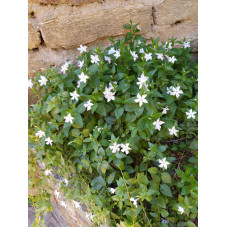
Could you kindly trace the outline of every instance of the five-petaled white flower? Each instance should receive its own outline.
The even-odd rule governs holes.
[[[132,201],[134,206],[137,207],[137,203],[138,199],[139,198],[135,199],[131,197],[130,200],[131,201]]]
[[[84,64],[84,60],[80,61],[78,61],[78,64],[79,68],[82,68]]]
[[[90,213],[86,213],[86,218],[91,221],[93,221],[93,219],[95,215],[93,215]]]
[[[84,47],[81,43],[80,48],[77,48],[80,52],[81,53],[88,51],[86,50],[87,48],[85,45]]]
[[[81,207],[80,202],[73,201],[73,202],[75,206],[75,208],[77,208],[81,209]]]
[[[40,80],[38,80],[40,84],[40,86],[45,85],[47,84],[45,83],[49,80],[45,79],[47,78],[43,76],[42,75]]]
[[[171,94],[174,87],[172,85],[171,87],[167,87],[167,94]]]
[[[51,174],[51,172],[48,168],[47,170],[45,170],[44,174],[47,176]]]
[[[130,49],[130,52],[132,56],[134,61],[137,61],[135,60],[139,57],[138,56],[135,51],[131,51]]]
[[[115,193],[117,189],[112,188],[108,189],[110,190],[111,194],[115,194]]]
[[[67,206],[65,202],[63,200],[62,202],[61,200],[60,205],[66,208]]]
[[[80,80],[80,82],[82,82],[86,83],[86,82],[89,77],[88,76],[83,73],[85,72],[83,72],[78,76]]]
[[[114,97],[115,92],[111,92],[112,88],[113,87],[106,88],[108,87],[105,87],[105,91],[103,93],[105,97],[107,100],[107,102],[110,102],[111,100],[115,100],[115,95]]]
[[[184,93],[182,92],[184,91],[180,90],[180,86],[177,86],[175,89],[173,86],[172,91],[170,94],[173,96],[175,95],[178,99],[181,93],[182,94]]]
[[[145,53],[144,49],[142,47],[139,51],[139,53]]]
[[[196,112],[191,109],[187,112],[186,111],[187,119],[193,118],[194,120],[195,118],[195,114],[198,112]]]
[[[147,53],[149,54],[145,53],[145,57],[146,61],[151,60],[152,60],[152,53]]]
[[[178,207],[178,211],[182,214],[183,214],[185,209],[179,206]]]
[[[138,102],[140,107],[141,107],[143,103],[148,103],[146,99],[145,99],[147,95],[145,94],[141,96],[138,92],[137,97],[138,98],[134,100],[137,104]]]
[[[168,62],[169,62],[173,63],[178,60],[174,57],[176,56],[171,56],[173,57],[168,57]]]
[[[47,145],[51,144],[49,145],[53,146],[52,145],[53,140],[49,137],[45,139]]]
[[[179,130],[175,129],[175,126],[171,127],[173,128],[167,129],[169,130],[169,134],[172,135],[173,135],[177,136],[177,132],[179,132]]]
[[[190,48],[190,42],[184,42],[183,44],[184,48]]]
[[[145,74],[143,72],[139,78],[138,77],[139,82],[136,83],[139,85],[139,90],[140,88],[141,90],[143,83],[144,85],[147,80],[148,79],[150,78],[143,75]]]
[[[61,73],[62,71],[65,75],[66,70],[67,70],[70,63],[71,62],[65,62],[65,64],[61,66]]]
[[[138,40],[137,44],[138,42],[139,46],[141,44],[141,40]]]
[[[56,189],[54,193],[57,198],[61,197],[60,196],[60,191],[59,193]]]
[[[73,122],[74,117],[71,116],[71,113],[68,114],[68,115],[64,117],[66,123],[69,122],[72,124]]]
[[[118,50],[116,50],[114,54],[115,58],[118,59],[116,58],[120,57],[120,51]]]
[[[100,60],[98,56],[99,55],[91,55],[91,63],[97,63],[97,65]]]
[[[169,109],[167,105],[165,108],[161,108],[163,109],[162,114],[166,114]]]
[[[78,97],[80,97],[80,95],[76,92],[78,91],[73,91],[75,92],[70,92],[70,95],[73,97],[70,99],[74,100],[74,98],[77,102],[78,101]]]
[[[121,144],[117,144],[117,142],[114,142],[113,146],[110,146],[110,148],[112,151],[112,153],[116,153],[116,151],[120,151],[120,148],[118,148],[122,145]]]
[[[39,137],[39,138],[43,138],[41,137],[45,136],[45,132],[41,130],[39,130],[35,135]]]
[[[129,143],[125,143],[127,144],[121,144],[121,149],[122,147],[121,152],[122,152],[126,154],[127,154],[130,152],[128,151],[132,149],[129,147]]]
[[[164,169],[167,169],[167,166],[170,164],[167,160],[166,162],[166,158],[161,159],[163,160],[159,159],[159,163],[160,163],[159,167],[163,168],[164,166]]]
[[[156,53],[158,59],[163,60],[164,60],[164,56],[163,53]]]
[[[113,54],[117,51],[113,48],[115,47],[111,47],[108,52],[109,56],[111,54]]]
[[[28,87],[31,88],[33,87],[32,79],[29,79],[28,82]]]
[[[109,65],[111,62],[111,58],[107,56],[104,57],[105,61],[108,61]]]
[[[91,107],[95,104],[91,103],[91,100],[88,100],[84,105],[87,109],[87,111],[91,110]]]
[[[65,185],[68,186],[69,181],[65,178],[64,181]]]
[[[157,121],[153,122],[153,125],[155,125],[155,129],[159,130],[160,132],[161,126],[161,125],[165,123],[166,122],[160,121],[160,117]]]

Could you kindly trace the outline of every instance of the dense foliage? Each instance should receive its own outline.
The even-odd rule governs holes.
[[[150,44],[146,44],[146,39],[139,35],[140,27],[131,23],[123,26],[129,31],[124,39],[110,40],[113,44],[102,51],[99,46],[88,51],[86,47],[81,45],[79,49],[82,55],[78,57],[78,67],[67,62],[59,69],[48,69],[29,81],[29,86],[41,99],[29,108],[29,188],[39,187],[37,194],[30,197],[30,201],[36,208],[37,216],[35,225],[44,225],[39,215],[51,210],[50,198],[53,193],[51,178],[53,182],[60,182],[60,189],[65,198],[60,198],[62,206],[66,207],[65,200],[74,199],[75,209],[82,209],[80,205],[85,203],[89,211],[87,218],[91,220],[94,226],[101,224],[108,226],[195,226],[197,215],[197,111],[197,86],[197,63],[192,61],[190,42],[182,41],[177,41],[173,38],[166,43],[160,43],[159,39],[151,39]],[[43,165],[43,169],[37,168],[37,160]]]

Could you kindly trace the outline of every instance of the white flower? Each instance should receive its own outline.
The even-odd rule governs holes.
[[[153,122],[153,125],[155,125],[155,129],[159,130],[160,132],[161,126],[161,125],[165,123],[166,122],[160,121],[160,117],[157,121]]]
[[[173,86],[172,91],[170,94],[173,96],[176,95],[177,99],[180,95],[181,94],[183,94],[183,92],[184,91],[180,90],[180,86],[177,86],[175,89]]]
[[[152,53],[147,53],[149,54],[145,53],[145,57],[146,61],[151,60],[152,60]]]
[[[145,52],[143,48],[142,47],[139,51],[139,53],[144,53]]]
[[[104,128],[96,126],[93,130],[94,132],[97,127],[98,132],[99,132]]]
[[[128,154],[130,152],[128,151],[132,149],[129,147],[129,143],[125,143],[127,144],[121,144],[121,149],[122,147],[121,152],[125,153],[124,152],[126,153],[124,154]]]
[[[73,201],[73,202],[75,206],[75,208],[77,208],[81,209],[81,207],[80,202]]]
[[[109,84],[109,88],[112,88],[110,89],[114,90],[114,88],[111,82]],[[116,85],[117,88],[117,81],[112,82]]]
[[[86,213],[86,218],[91,221],[93,221],[93,217],[96,215],[92,215],[91,213]]]
[[[28,82],[28,87],[31,88],[33,87],[32,79],[29,79]]]
[[[182,214],[183,214],[185,209],[179,206],[178,207],[178,211]]]
[[[138,42],[139,46],[141,43],[141,41],[139,39]]]
[[[49,137],[45,139],[47,145],[49,145],[49,143],[52,147],[52,142],[54,141],[49,138],[51,137]]]
[[[163,109],[162,114],[166,114],[169,109],[167,105],[165,108],[161,108]]]
[[[113,54],[117,51],[113,48],[115,47],[111,47],[108,52],[109,56],[111,54]]]
[[[172,91],[174,87],[172,85],[171,87],[167,87],[167,94],[171,94]]]
[[[195,114],[198,112],[196,112],[191,109],[187,112],[186,111],[187,119],[193,118],[194,120],[195,118]]]
[[[45,170],[44,174],[47,176],[51,174],[51,172],[48,168],[47,170]]]
[[[162,46],[166,49],[170,49],[172,48],[172,43],[170,43],[166,42],[164,46]],[[168,44],[168,48],[167,47]]]
[[[73,119],[74,119],[71,115],[71,113],[68,114],[68,115],[64,117],[65,121],[66,122],[70,122],[72,124],[73,123]]]
[[[143,103],[148,103],[146,99],[144,98],[148,95],[145,94],[141,96],[138,92],[137,97],[138,98],[134,100],[137,104],[138,102],[140,107],[141,107]]]
[[[105,61],[108,61],[109,65],[111,62],[111,58],[107,56],[104,57]]]
[[[137,61],[135,60],[139,57],[138,56],[135,51],[131,51],[130,49],[130,52],[132,56],[134,61]]]
[[[116,50],[114,54],[115,58],[118,59],[116,58],[120,57],[120,51],[118,50]]]
[[[73,97],[70,99],[74,100],[74,98],[77,102],[78,101],[78,97],[80,97],[80,95],[76,92],[78,91],[73,91],[75,92],[70,92],[70,95]]]
[[[82,72],[78,77],[79,77],[81,83],[82,82],[86,83],[86,82],[89,77]]]
[[[99,55],[91,55],[91,63],[97,63],[97,65],[100,60],[98,56]]]
[[[86,50],[87,48],[85,45],[84,47],[81,43],[80,48],[77,48],[80,52],[81,53],[88,51]]]
[[[111,100],[115,100],[115,95],[114,97],[115,92],[113,92],[109,91],[113,88],[109,87],[110,88],[105,87],[105,91],[103,93],[105,97],[107,100],[107,102],[110,102]]]
[[[164,60],[164,58],[163,53],[156,53],[158,59],[163,60]]]
[[[135,199],[131,197],[130,200],[131,201],[132,201],[134,206],[137,207],[137,203],[138,199]]]
[[[112,153],[116,153],[116,151],[120,151],[120,148],[118,148],[122,145],[121,144],[117,144],[117,142],[115,142],[112,147],[111,145],[110,148],[112,151]]]
[[[137,29],[141,31],[141,28],[138,26],[137,25]]]
[[[45,83],[49,80],[45,79],[47,78],[43,76],[42,75],[40,80],[38,80],[40,84],[40,86],[45,85],[47,84]]]
[[[65,202],[63,200],[62,202],[61,200],[60,205],[66,208],[67,206]]]
[[[139,85],[139,89],[141,89],[143,84],[147,81],[148,78],[149,80],[149,77],[144,76],[144,72],[143,74],[142,72],[141,77],[138,78],[139,82],[136,83]]]
[[[179,132],[179,130],[175,129],[175,126],[171,127],[173,128],[167,129],[169,130],[169,134],[172,135],[173,135],[177,136],[177,132]]]
[[[87,109],[87,111],[91,110],[91,107],[95,104],[91,103],[91,100],[88,100],[84,105]]]
[[[39,130],[35,135],[39,137],[39,138],[43,138],[41,137],[45,136],[45,132],[41,130]]]
[[[65,185],[68,186],[69,181],[65,178],[64,181]]]
[[[57,198],[61,197],[60,196],[60,191],[59,193],[56,189],[54,193]]]
[[[80,61],[78,61],[78,64],[79,68],[82,68],[84,64],[84,60]]]
[[[115,193],[117,189],[112,188],[108,189],[110,190],[111,194],[115,194]]]
[[[77,88],[80,88],[81,81],[78,81]]]
[[[161,159],[163,160],[159,159],[159,163],[160,163],[159,167],[163,168],[164,166],[164,169],[167,169],[167,166],[170,164],[167,160],[166,162],[166,158]]]
[[[61,66],[61,73],[62,71],[65,75],[65,73],[68,68],[68,64],[69,66],[70,62],[65,62],[65,64]]]
[[[178,60],[174,57],[176,56],[171,56],[173,57],[168,57],[168,62],[169,62],[173,63]]]
[[[184,48],[188,48],[186,47],[190,48],[190,42],[184,42],[183,44]]]

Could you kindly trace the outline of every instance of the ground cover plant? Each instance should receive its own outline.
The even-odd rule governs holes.
[[[123,27],[129,31],[124,38],[115,40],[111,39],[112,45],[102,51],[101,47],[93,48],[88,51],[86,46],[80,45],[80,54],[75,65],[67,61],[61,68],[53,69],[49,67],[45,72],[37,74],[35,78],[29,80],[29,86],[37,96],[41,97],[39,101],[29,108],[29,188],[38,188],[37,193],[29,198],[29,202],[36,208],[36,220],[33,226],[44,226],[43,215],[52,209],[50,199],[53,194],[60,202],[63,209],[67,208],[65,201],[72,199],[75,205],[75,209],[83,209],[80,205],[85,204],[88,210],[86,216],[91,221],[93,226],[144,226],[160,227],[171,226],[196,226],[197,218],[197,177],[197,146],[198,114],[197,106],[198,86],[197,63],[192,61],[190,43],[185,40],[177,41],[173,38],[165,43],[153,38],[148,42],[141,36],[138,24],[133,25],[131,21]],[[53,184],[58,184],[60,192],[65,196],[59,196],[59,191],[53,189]]]

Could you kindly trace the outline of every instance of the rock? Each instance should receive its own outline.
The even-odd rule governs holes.
[[[128,23],[131,18],[134,23],[139,22],[142,30],[141,34],[143,34],[147,37],[149,36],[151,31],[152,17],[151,15],[152,11],[152,5],[147,4],[147,1],[128,0],[127,3],[123,0],[111,1],[113,0],[108,0],[102,3],[95,3],[83,5],[80,7],[74,7],[66,5],[60,5],[54,6],[50,5],[46,6],[34,6],[34,10],[42,36],[46,46],[53,49],[60,49],[58,48],[71,49],[77,47],[82,43],[85,44],[90,43],[102,38],[123,35],[127,32],[122,25]]]
[[[29,51],[31,49],[38,48],[41,42],[40,35],[40,34],[35,24],[34,24],[30,21],[29,20],[28,27],[28,47]]]
[[[103,2],[103,0],[28,0],[28,2],[34,3],[47,4],[51,4],[55,5],[60,4],[65,4],[79,6],[85,4],[96,2]]]
[[[196,0],[167,0],[158,4],[157,0],[156,1],[156,5],[154,5],[154,9],[155,25],[171,25],[177,22],[179,22],[190,19],[192,20],[196,20],[197,22],[198,8],[198,1]]]

